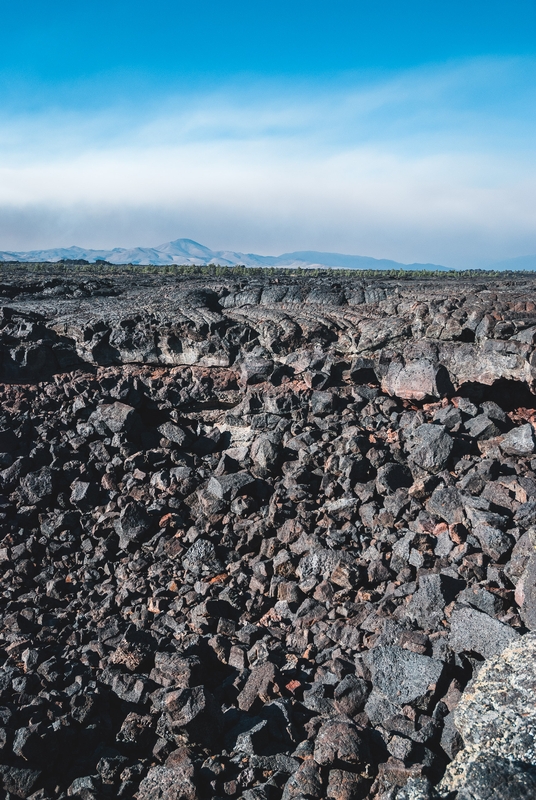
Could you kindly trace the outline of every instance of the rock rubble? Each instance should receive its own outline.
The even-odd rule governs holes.
[[[520,684],[515,659],[526,665],[536,627],[536,402],[532,393],[536,308],[532,284],[442,283],[287,280],[195,281],[144,278],[135,285],[113,278],[25,280],[18,275],[0,285],[6,304],[0,315],[0,564],[3,592],[0,632],[0,779],[5,797],[30,799],[245,800],[343,800],[447,797],[451,800],[489,799],[504,780],[511,783],[510,800],[534,794],[531,678]],[[512,708],[498,734],[488,715],[500,702]],[[530,707],[525,727],[518,723],[520,703]]]

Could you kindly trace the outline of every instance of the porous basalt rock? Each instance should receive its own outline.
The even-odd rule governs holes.
[[[0,611],[0,786],[7,798],[113,800],[346,798],[350,800],[409,798],[485,798],[508,787],[511,799],[533,791],[530,661],[535,614],[536,461],[534,450],[533,354],[536,307],[532,277],[457,282],[270,276],[177,279],[170,275],[43,277],[6,270],[0,292],[7,304],[0,315],[0,570],[4,595]]]

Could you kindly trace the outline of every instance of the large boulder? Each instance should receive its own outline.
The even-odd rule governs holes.
[[[404,365],[394,362],[390,365],[382,381],[382,390],[391,395],[403,399],[421,401],[428,398],[433,398],[437,399],[445,395],[451,386],[447,370],[441,365],[435,364],[425,359],[420,359]]]
[[[454,713],[455,723],[463,739],[465,746],[449,766],[439,788],[446,793],[456,791],[458,800],[513,800],[536,797],[536,634],[531,633],[519,638],[500,653],[487,661],[482,667],[475,681],[466,689]]]

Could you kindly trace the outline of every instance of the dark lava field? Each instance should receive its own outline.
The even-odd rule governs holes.
[[[3,800],[115,800],[433,800],[513,800],[536,797],[536,617],[536,279],[529,277],[498,279],[375,280],[293,277],[183,278],[143,275],[39,275],[4,269],[0,285],[0,781]]]

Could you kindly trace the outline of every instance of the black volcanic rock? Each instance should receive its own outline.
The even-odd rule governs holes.
[[[365,798],[391,800],[395,797],[462,798],[501,790],[503,780],[518,793],[531,785],[533,765],[497,748],[495,760],[472,758],[469,717],[459,726],[457,708],[470,708],[472,689],[489,664],[518,676],[513,661],[500,662],[502,651],[529,643],[535,623],[536,460],[534,454],[533,338],[523,334],[536,325],[532,278],[433,282],[253,275],[202,279],[152,275],[37,279],[6,268],[2,292],[10,304],[0,315],[1,378],[0,457],[0,571],[4,593],[0,616],[0,786],[6,797],[57,800],[65,797],[175,800],[179,798]],[[448,764],[462,763],[465,786],[439,783]],[[513,676],[512,707],[522,684]],[[492,698],[498,712],[500,679]]]

